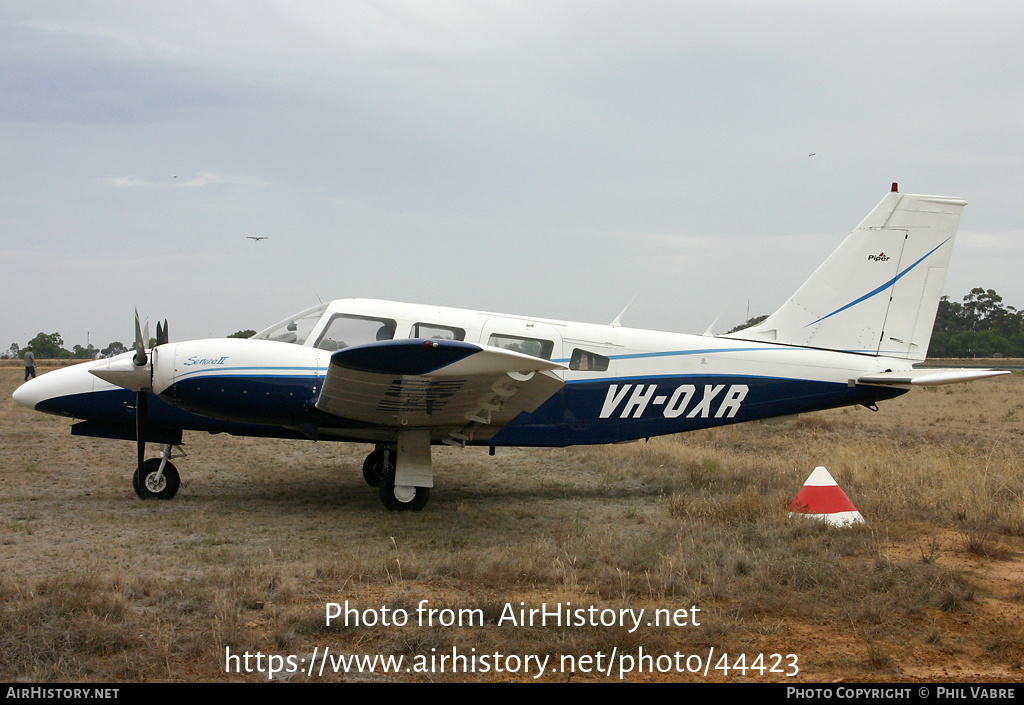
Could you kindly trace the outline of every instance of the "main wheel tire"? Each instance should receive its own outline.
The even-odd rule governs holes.
[[[162,476],[158,482],[157,477],[161,462],[160,458],[150,458],[143,463],[141,477],[138,469],[133,473],[132,482],[136,494],[142,499],[155,499],[168,500],[175,496],[180,486],[180,477],[174,465],[170,461],[165,464]]]
[[[379,486],[379,496],[384,507],[390,511],[419,511],[423,509],[429,500],[430,488],[424,487],[411,487],[413,493],[411,498],[406,501],[399,499],[395,493],[395,469],[393,465],[389,465],[385,470]]]
[[[369,486],[375,488],[380,487],[384,474],[384,452],[381,448],[371,452],[364,461],[362,469],[364,479]]]

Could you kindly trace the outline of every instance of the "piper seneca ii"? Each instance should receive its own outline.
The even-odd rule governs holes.
[[[249,338],[168,342],[166,326],[158,326],[157,344],[147,350],[136,319],[136,349],[113,358],[52,371],[18,387],[13,399],[25,407],[81,420],[71,427],[71,434],[136,441],[138,458],[132,485],[140,498],[171,499],[179,489],[179,474],[170,460],[185,431],[374,444],[363,465],[363,476],[389,510],[422,510],[433,486],[432,445],[547,446],[617,443],[710,427],[849,405],[875,406],[916,386],[962,382],[1002,373],[989,370],[914,369],[925,358],[962,208],[961,199],[899,193],[896,185],[791,298],[761,324],[724,336],[679,334],[431,306],[362,299],[335,300],[292,316]],[[146,459],[146,443],[160,444],[159,457]]]

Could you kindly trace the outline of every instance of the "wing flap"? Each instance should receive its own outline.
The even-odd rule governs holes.
[[[503,425],[520,413],[532,411],[560,389],[565,383],[551,372],[565,367],[550,361],[499,348],[449,340],[393,340],[348,348],[334,353],[316,407],[323,412],[345,418],[395,428],[448,428],[470,438],[473,425]]]

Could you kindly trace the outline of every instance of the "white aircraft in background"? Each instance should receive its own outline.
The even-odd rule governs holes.
[[[617,443],[709,427],[857,404],[876,409],[876,402],[901,395],[914,386],[954,383],[1002,374],[998,371],[914,369],[925,358],[964,200],[900,193],[894,188],[780,309],[756,326],[724,336],[698,336],[364,299],[336,300],[297,314],[249,338],[168,342],[166,328],[158,328],[157,346],[146,350],[136,317],[136,350],[113,358],[52,371],[20,386],[13,395],[17,404],[81,420],[70,428],[73,435],[136,440],[138,460],[132,483],[139,497],[169,499],[179,490],[179,476],[170,459],[185,430],[239,435],[373,443],[362,474],[389,510],[422,510],[433,484],[431,445],[546,446]],[[146,442],[160,444],[160,457],[145,459]]]

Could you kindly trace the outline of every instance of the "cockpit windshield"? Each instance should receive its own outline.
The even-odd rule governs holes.
[[[303,345],[314,327],[321,317],[329,304],[325,303],[309,309],[288,318],[256,334],[253,338],[292,343]]]

